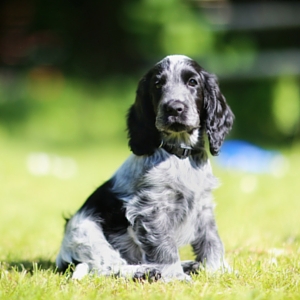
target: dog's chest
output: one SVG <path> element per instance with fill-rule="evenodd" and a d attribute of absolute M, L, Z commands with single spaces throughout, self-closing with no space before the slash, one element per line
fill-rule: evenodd
<path fill-rule="evenodd" d="M 175 224 L 181 224 L 190 215 L 195 214 L 194 210 L 201 210 L 202 205 L 206 205 L 208 200 L 206 194 L 210 192 L 215 185 L 215 179 L 211 172 L 210 166 L 208 162 L 198 167 L 188 158 L 181 160 L 174 156 L 170 156 L 166 159 L 156 160 L 149 160 L 144 161 L 144 171 L 137 175 L 136 171 L 131 177 L 131 184 L 129 189 L 133 192 L 128 198 L 127 209 L 136 213 L 151 214 L 157 218 L 166 218 Z M 136 170 L 141 168 L 133 168 Z"/>
<path fill-rule="evenodd" d="M 154 155 L 149 157 L 145 156 L 139 156 L 131 155 L 118 170 L 112 178 L 113 182 L 112 190 L 123 198 L 124 201 L 129 201 L 135 193 L 146 187 L 149 189 L 157 190 L 169 188 L 180 190 L 184 187 L 184 189 L 193 192 L 199 191 L 207 185 L 210 185 L 212 180 L 212 174 L 210 165 L 208 161 L 198 165 L 189 158 L 181 160 L 176 157 L 177 156 L 167 154 L 163 149 L 158 149 Z"/>
<path fill-rule="evenodd" d="M 159 162 L 148 168 L 148 170 L 136 180 L 136 190 L 139 191 L 147 190 L 149 193 L 153 192 L 160 203 L 167 202 L 167 204 L 185 204 L 180 202 L 180 200 L 190 205 L 195 204 L 200 204 L 203 194 L 209 191 L 209 192 L 215 187 L 216 181 L 215 177 L 212 174 L 210 165 L 208 161 L 198 166 L 192 159 L 188 158 L 182 160 L 173 155 Z"/>
<path fill-rule="evenodd" d="M 200 191 L 203 184 L 205 184 L 207 173 L 207 168 L 204 168 L 193 166 L 188 158 L 182 160 L 172 155 L 170 158 L 150 167 L 141 179 L 137 181 L 139 185 L 140 181 L 147 182 L 155 187 L 167 188 L 171 188 L 173 190 L 190 192 L 195 193 Z"/>

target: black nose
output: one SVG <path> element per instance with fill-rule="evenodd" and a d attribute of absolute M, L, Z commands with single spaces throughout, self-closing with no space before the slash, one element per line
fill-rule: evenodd
<path fill-rule="evenodd" d="M 184 105 L 181 101 L 177 100 L 171 100 L 173 101 L 169 101 L 166 105 L 165 103 L 165 111 L 168 115 L 173 116 L 179 116 L 184 110 Z"/>

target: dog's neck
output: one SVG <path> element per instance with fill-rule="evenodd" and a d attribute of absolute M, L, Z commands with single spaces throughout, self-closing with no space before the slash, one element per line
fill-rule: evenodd
<path fill-rule="evenodd" d="M 201 152 L 205 151 L 204 146 L 204 140 L 200 137 L 198 129 L 192 132 L 191 134 L 189 133 L 179 132 L 181 133 L 162 134 L 162 140 L 159 148 L 163 148 L 165 150 L 169 153 L 174 155 L 181 159 L 184 159 L 190 156 L 201 153 Z"/>

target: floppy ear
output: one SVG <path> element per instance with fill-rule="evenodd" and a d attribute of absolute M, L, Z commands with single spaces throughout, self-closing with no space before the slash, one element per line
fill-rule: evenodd
<path fill-rule="evenodd" d="M 129 141 L 129 146 L 133 153 L 137 155 L 149 155 L 153 154 L 155 149 L 159 146 L 160 142 L 160 136 L 158 131 L 155 126 L 155 120 L 156 116 L 154 110 L 150 89 L 151 71 L 146 76 L 141 79 L 139 83 L 136 95 L 135 103 L 131 106 L 128 112 L 127 119 L 127 126 Z"/>
<path fill-rule="evenodd" d="M 207 71 L 200 71 L 204 78 L 204 99 L 205 121 L 206 131 L 209 141 L 210 151 L 212 155 L 217 155 L 224 140 L 226 135 L 228 134 L 232 127 L 234 119 L 234 116 L 229 106 L 227 105 L 225 97 L 222 94 L 219 88 L 217 80 L 215 76 L 206 72 Z"/>

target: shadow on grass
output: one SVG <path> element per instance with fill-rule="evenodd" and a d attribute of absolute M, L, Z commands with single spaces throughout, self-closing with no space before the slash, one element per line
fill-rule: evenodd
<path fill-rule="evenodd" d="M 4 265 L 7 270 L 14 270 L 18 272 L 23 272 L 24 270 L 29 273 L 33 274 L 35 271 L 48 270 L 49 270 L 56 273 L 58 272 L 57 268 L 54 262 L 49 260 L 41 259 L 36 259 L 38 260 L 30 261 L 13 261 L 9 262 L 9 261 L 2 264 L 3 265 Z"/>

